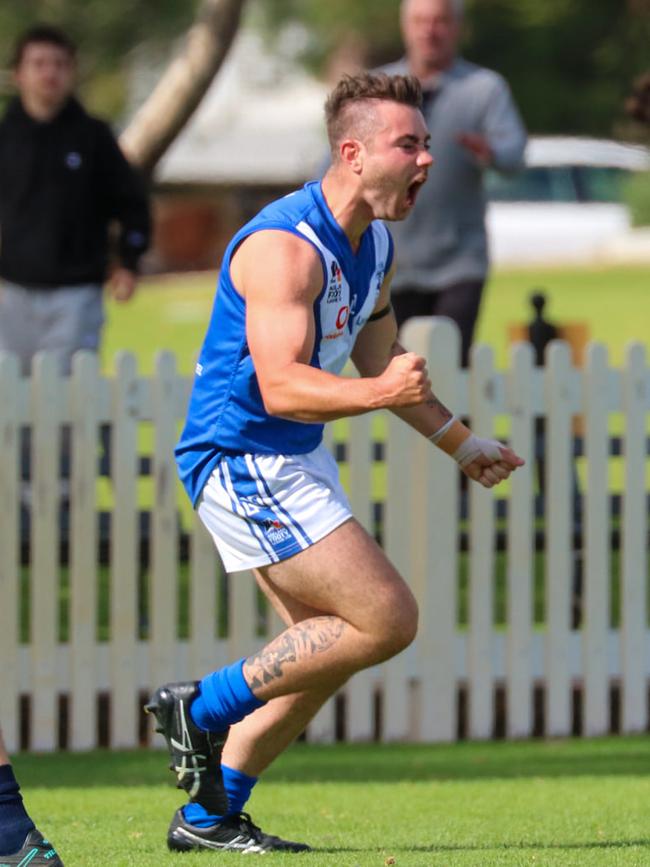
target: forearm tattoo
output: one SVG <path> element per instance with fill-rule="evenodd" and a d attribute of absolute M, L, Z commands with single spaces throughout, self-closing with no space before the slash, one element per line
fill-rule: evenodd
<path fill-rule="evenodd" d="M 318 616 L 295 624 L 275 639 L 257 654 L 247 658 L 244 664 L 244 670 L 247 682 L 253 691 L 283 676 L 283 666 L 289 663 L 295 663 L 328 650 L 340 639 L 346 624 L 341 618 L 333 616 Z"/>
<path fill-rule="evenodd" d="M 436 409 L 441 415 L 444 418 L 445 422 L 452 418 L 452 413 L 434 394 L 430 399 L 426 401 L 426 406 L 432 409 Z"/>

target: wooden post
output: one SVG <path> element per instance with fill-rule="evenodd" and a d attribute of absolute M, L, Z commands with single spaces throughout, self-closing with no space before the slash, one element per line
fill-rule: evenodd
<path fill-rule="evenodd" d="M 111 476 L 114 498 L 111 527 L 111 565 L 110 570 L 111 596 L 110 637 L 111 745 L 116 748 L 132 748 L 137 745 L 138 727 L 137 701 L 138 697 L 137 669 L 134 663 L 137 647 L 138 617 L 138 548 L 137 475 L 138 471 L 137 436 L 138 421 L 142 408 L 142 386 L 138 377 L 135 357 L 129 353 L 120 353 L 116 359 L 116 374 L 112 382 L 111 423 Z"/>
<path fill-rule="evenodd" d="M 627 347 L 626 365 L 622 378 L 622 401 L 625 414 L 625 476 L 622 527 L 621 596 L 622 731 L 626 733 L 646 731 L 648 723 L 647 681 L 650 672 L 648 668 L 647 590 L 646 586 L 648 562 L 647 546 L 646 473 L 644 469 L 647 465 L 646 442 L 646 419 L 650 404 L 649 371 L 646 363 L 644 345 L 634 342 Z"/>
<path fill-rule="evenodd" d="M 59 365 L 54 357 L 38 352 L 33 365 L 31 413 L 32 429 L 32 482 L 31 486 L 32 500 L 32 554 L 30 590 L 31 607 L 32 717 L 32 747 L 37 750 L 52 750 L 56 747 L 57 719 L 55 707 L 58 690 L 56 664 L 58 641 L 59 603 L 59 508 L 60 501 L 59 470 L 60 422 L 65 419 L 68 402 L 66 384 L 59 372 Z"/>
<path fill-rule="evenodd" d="M 470 590 L 468 652 L 469 722 L 469 737 L 480 739 L 490 738 L 493 732 L 494 698 L 493 636 L 494 632 L 494 541 L 495 527 L 493 494 L 479 485 L 470 483 Z M 473 348 L 471 359 L 470 388 L 470 413 L 472 430 L 479 436 L 492 437 L 496 399 L 496 390 L 492 350 L 487 346 Z"/>
<path fill-rule="evenodd" d="M 348 459 L 349 487 L 348 492 L 353 514 L 370 535 L 372 533 L 372 470 L 373 466 L 372 415 L 362 415 L 349 420 Z M 373 716 L 374 680 L 376 676 L 375 669 L 367 669 L 356 674 L 346 686 L 347 708 L 347 736 L 349 741 L 369 741 L 373 736 L 374 731 Z"/>
<path fill-rule="evenodd" d="M 175 679 L 177 661 L 175 653 L 177 637 L 178 519 L 176 502 L 177 482 L 174 449 L 177 437 L 173 398 L 176 382 L 175 360 L 171 353 L 163 352 L 157 358 L 155 379 L 152 384 L 153 416 L 155 435 L 154 462 L 154 497 L 152 521 L 152 543 L 150 597 L 150 669 L 151 687 L 155 688 L 167 681 Z"/>
<path fill-rule="evenodd" d="M 19 747 L 18 699 L 21 687 L 18 674 L 18 652 L 20 640 L 19 624 L 20 538 L 20 485 L 19 478 L 20 452 L 19 397 L 24 385 L 19 378 L 17 359 L 14 355 L 0 354 L 0 487 L 3 499 L 3 513 L 0 526 L 0 693 L 3 697 L 1 723 L 6 747 L 11 754 Z"/>
<path fill-rule="evenodd" d="M 515 452 L 525 458 L 526 464 L 515 471 L 510 480 L 510 498 L 508 506 L 507 639 L 506 683 L 507 695 L 507 733 L 509 737 L 524 737 L 532 735 L 533 725 L 532 658 L 533 622 L 533 563 L 534 545 L 533 474 L 535 463 L 534 422 L 533 414 L 534 394 L 533 378 L 538 372 L 533 367 L 533 353 L 530 344 L 522 343 L 514 346 L 510 357 L 511 367 L 507 377 L 507 410 L 511 418 L 510 445 Z"/>
<path fill-rule="evenodd" d="M 415 733 L 416 739 L 423 741 L 452 741 L 456 736 L 456 702 L 457 674 L 455 660 L 455 644 L 457 636 L 458 522 L 459 476 L 457 466 L 449 457 L 418 434 L 411 434 L 410 452 L 409 501 L 410 545 L 413 552 L 412 563 L 413 586 L 418 600 L 420 619 L 416 642 L 419 716 Z M 463 375 L 459 370 L 460 342 L 458 330 L 450 321 L 427 318 L 412 319 L 404 327 L 403 340 L 410 349 L 426 357 L 436 395 L 453 411 L 462 412 L 460 382 Z"/>
<path fill-rule="evenodd" d="M 546 538 L 546 649 L 545 668 L 546 690 L 546 731 L 549 736 L 568 735 L 571 730 L 571 683 L 569 646 L 570 624 L 570 601 L 572 574 L 572 512 L 571 508 L 572 450 L 571 418 L 575 408 L 575 372 L 571 366 L 567 345 L 555 340 L 547 350 L 545 379 L 546 439 L 546 491 L 545 514 Z"/>
<path fill-rule="evenodd" d="M 71 745 L 73 749 L 89 749 L 95 745 L 97 728 L 96 652 L 97 598 L 97 553 L 96 485 L 98 444 L 97 399 L 99 391 L 99 377 L 97 357 L 93 352 L 76 353 L 73 361 L 71 387 L 72 468 L 70 498 L 71 518 L 70 603 L 71 695 Z"/>
<path fill-rule="evenodd" d="M 584 377 L 586 453 L 587 461 L 587 487 L 585 523 L 586 545 L 583 636 L 584 664 L 584 734 L 590 736 L 606 734 L 609 730 L 609 663 L 607 651 L 609 628 L 610 531 L 609 522 L 608 469 L 609 446 L 608 429 L 609 401 L 607 351 L 603 345 L 593 344 L 589 347 Z"/>

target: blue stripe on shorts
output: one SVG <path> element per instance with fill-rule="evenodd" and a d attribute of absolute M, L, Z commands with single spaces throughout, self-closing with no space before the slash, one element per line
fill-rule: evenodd
<path fill-rule="evenodd" d="M 244 518 L 246 518 L 246 513 L 244 508 L 239 504 L 234 486 L 232 482 L 231 474 L 228 466 L 218 465 L 217 467 L 221 483 L 231 502 L 234 512 Z M 260 532 L 255 523 L 245 520 L 245 523 L 251 534 L 257 541 L 263 551 L 270 556 L 272 561 L 276 561 L 276 555 L 272 546 L 267 544 L 263 533 Z M 231 487 L 236 496 L 232 495 L 229 488 Z"/>
<path fill-rule="evenodd" d="M 303 550 L 306 546 L 296 532 L 294 524 L 291 520 L 287 521 L 281 510 L 275 510 L 268 502 L 268 497 L 260 494 L 258 479 L 254 478 L 244 456 L 226 456 L 223 461 L 227 464 L 233 489 L 236 495 L 239 514 L 245 515 L 246 521 L 265 552 L 270 548 L 273 553 L 273 559 L 286 559 Z"/>
<path fill-rule="evenodd" d="M 249 459 L 257 478 L 270 502 L 279 516 L 283 517 L 290 526 L 294 527 L 303 538 L 306 546 L 312 545 L 312 540 L 297 520 L 291 516 L 288 512 L 273 495 L 267 481 L 263 476 L 261 469 L 256 462 L 252 454 Z"/>

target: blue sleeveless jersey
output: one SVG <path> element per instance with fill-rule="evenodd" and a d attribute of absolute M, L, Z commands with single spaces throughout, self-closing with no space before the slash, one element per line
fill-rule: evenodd
<path fill-rule="evenodd" d="M 311 366 L 339 374 L 349 358 L 357 336 L 375 307 L 385 274 L 392 264 L 393 246 L 390 234 L 382 222 L 374 221 L 365 232 L 355 254 L 344 232 L 333 216 L 324 198 L 319 182 L 310 182 L 302 189 L 268 205 L 233 237 L 224 255 L 211 318 L 198 362 L 185 426 L 175 452 L 180 476 L 193 503 L 197 501 L 219 458 L 225 454 L 301 454 L 315 450 L 322 438 L 323 425 L 297 422 L 269 415 L 265 410 L 245 334 L 245 301 L 231 282 L 230 269 L 232 255 L 244 238 L 260 230 L 286 230 L 310 242 L 319 253 L 323 270 L 323 287 L 314 303 L 316 334 Z"/>

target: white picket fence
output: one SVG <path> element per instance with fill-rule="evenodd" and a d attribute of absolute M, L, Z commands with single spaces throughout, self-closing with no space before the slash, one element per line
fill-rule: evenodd
<path fill-rule="evenodd" d="M 630 345 L 624 369 L 610 369 L 604 346 L 591 345 L 584 370 L 573 369 L 567 344 L 552 344 L 545 369 L 535 369 L 529 345 L 514 346 L 508 371 L 496 371 L 490 348 L 476 347 L 470 372 L 457 369 L 458 335 L 450 323 L 420 319 L 408 324 L 406 344 L 429 359 L 437 394 L 484 435 L 492 435 L 497 419 L 517 453 L 534 456 L 534 418 L 546 418 L 544 553 L 535 555 L 534 459 L 516 473 L 506 490 L 507 518 L 501 527 L 495 513 L 495 493 L 470 485 L 467 554 L 459 553 L 459 483 L 454 463 L 390 415 L 387 421 L 383 545 L 416 592 L 422 610 L 419 637 L 406 652 L 382 666 L 356 675 L 339 698 L 327 704 L 308 728 L 311 740 L 362 739 L 452 741 L 459 735 L 459 694 L 465 696 L 465 735 L 476 739 L 494 736 L 497 694 L 507 737 L 529 737 L 536 729 L 533 695 L 543 695 L 543 731 L 550 736 L 572 732 L 576 688 L 582 697 L 582 734 L 597 735 L 610 731 L 611 689 L 618 686 L 621 732 L 647 730 L 650 665 L 647 584 L 647 439 L 650 404 L 650 373 L 641 344 Z M 93 355 L 79 354 L 70 380 L 60 379 L 48 357 L 38 358 L 31 380 L 20 380 L 14 358 L 0 357 L 0 488 L 3 502 L 0 541 L 0 720 L 10 751 L 25 741 L 20 732 L 29 731 L 28 747 L 51 751 L 62 740 L 80 751 L 98 743 L 98 695 L 108 695 L 108 744 L 128 748 L 141 742 L 140 696 L 165 681 L 198 677 L 264 644 L 258 598 L 251 576 L 243 574 L 229 580 L 227 621 L 219 611 L 221 570 L 209 537 L 196 520 L 191 528 L 188 564 L 179 563 L 179 496 L 172 451 L 189 394 L 189 380 L 176 374 L 174 357 L 162 352 L 152 378 L 139 377 L 132 355 L 119 355 L 115 377 L 101 377 Z M 377 476 L 370 416 L 350 420 L 346 448 L 348 490 L 356 516 L 372 532 Z M 622 513 L 620 517 L 620 617 L 614 629 L 610 622 L 609 422 L 613 412 L 622 423 Z M 582 628 L 571 629 L 573 551 L 573 450 L 572 416 L 583 414 L 586 461 L 582 526 L 584 563 Z M 138 530 L 138 430 L 145 423 L 154 429 L 147 605 L 142 604 Z M 111 479 L 103 482 L 113 495 L 109 567 L 98 564 L 98 426 L 111 423 Z M 58 435 L 64 422 L 72 427 L 68 567 L 59 566 Z M 21 565 L 20 425 L 33 427 L 29 565 Z M 97 640 L 100 569 L 108 569 L 110 612 L 107 640 Z M 506 624 L 494 622 L 496 558 L 506 559 Z M 545 622 L 533 623 L 536 556 L 544 560 Z M 188 638 L 178 639 L 180 570 L 189 580 Z M 69 640 L 60 641 L 61 575 L 68 579 Z M 459 622 L 460 567 L 467 571 L 468 621 Z M 496 555 L 496 530 L 506 530 L 506 551 Z M 20 641 L 27 599 L 29 603 L 29 641 Z M 61 696 L 67 696 L 67 720 L 60 720 Z M 265 634 L 280 630 L 277 619 L 271 616 Z"/>

